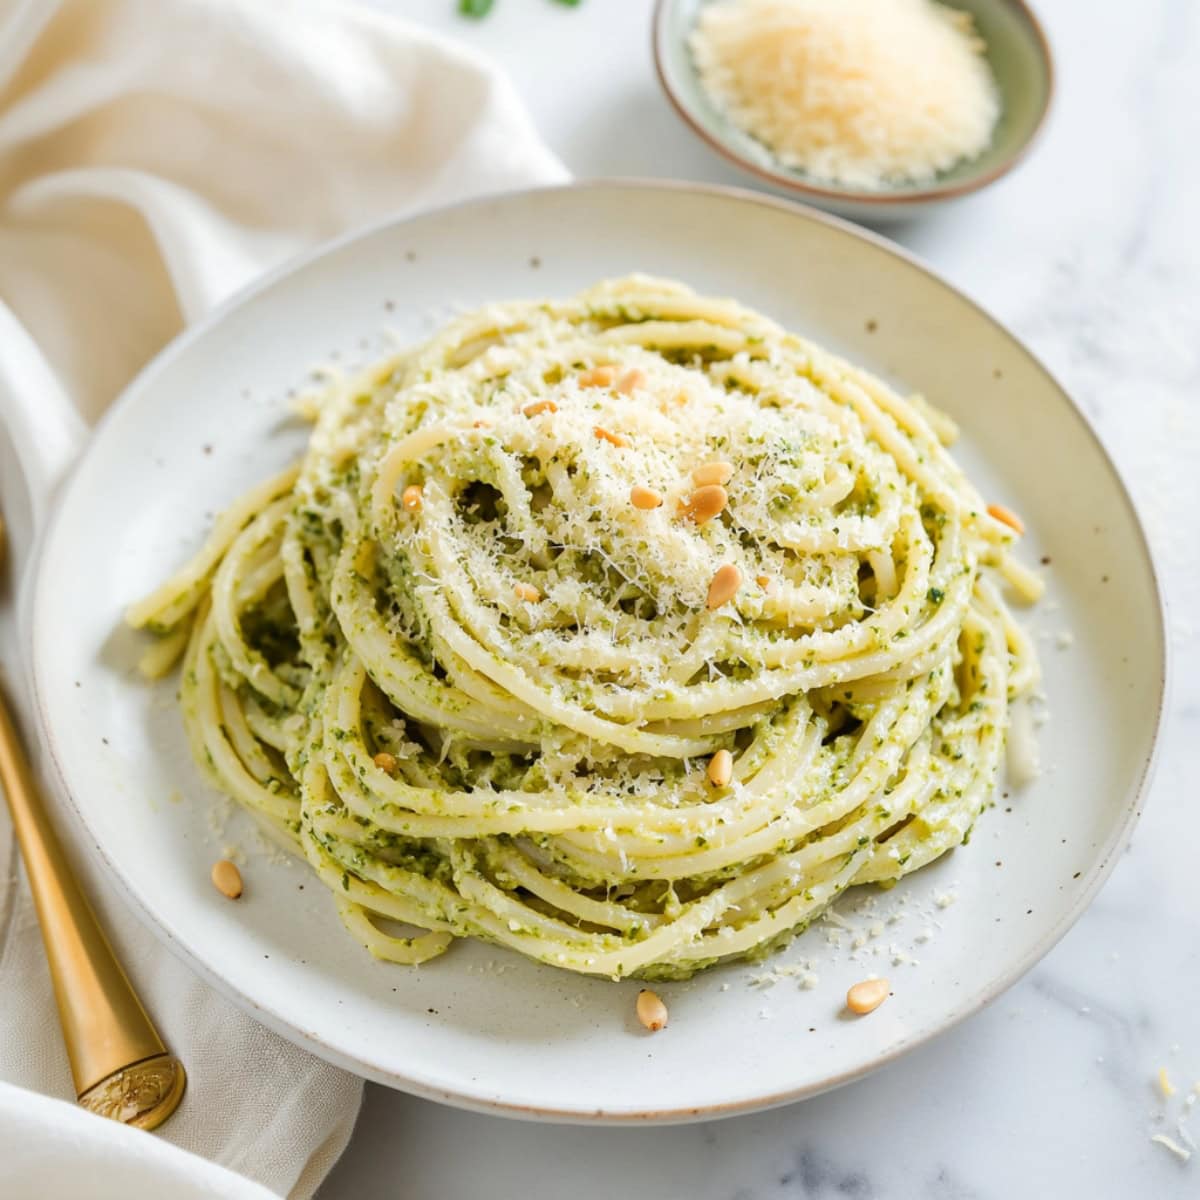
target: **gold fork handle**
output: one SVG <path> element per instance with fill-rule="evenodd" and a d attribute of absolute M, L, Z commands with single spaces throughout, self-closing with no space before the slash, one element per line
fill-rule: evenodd
<path fill-rule="evenodd" d="M 181 1064 L 167 1051 L 129 983 L 72 872 L 50 822 L 8 710 L 0 694 L 0 787 L 5 793 L 34 898 L 79 1103 L 93 1111 L 147 1129 L 154 1128 L 168 1118 L 181 1100 L 187 1079 Z"/>

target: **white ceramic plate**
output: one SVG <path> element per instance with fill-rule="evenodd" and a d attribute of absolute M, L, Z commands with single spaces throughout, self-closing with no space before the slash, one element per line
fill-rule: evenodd
<path fill-rule="evenodd" d="M 274 275 L 175 342 L 136 380 L 103 424 L 63 495 L 38 571 L 33 648 L 38 702 L 56 772 L 100 854 L 145 920 L 206 978 L 274 1029 L 329 1060 L 401 1089 L 475 1108 L 561 1120 L 677 1120 L 726 1114 L 803 1097 L 865 1073 L 977 1010 L 1031 967 L 1081 914 L 1128 838 L 1148 775 L 1164 689 L 1165 651 L 1159 594 L 1144 539 L 1122 484 L 1078 409 L 1025 349 L 969 301 L 888 244 L 831 219 L 762 197 L 691 187 L 606 183 L 487 199 L 366 230 Z M 830 942 L 830 926 L 817 926 L 769 965 L 801 971 L 766 989 L 752 982 L 763 968 L 728 967 L 661 989 L 672 1014 L 668 1031 L 647 1036 L 633 1018 L 636 983 L 581 978 L 466 942 L 419 970 L 375 963 L 343 932 L 328 897 L 303 865 L 260 851 L 248 819 L 227 815 L 189 762 L 170 682 L 150 689 L 132 672 L 137 640 L 121 628 L 122 608 L 157 582 L 198 544 L 214 511 L 298 452 L 305 431 L 289 418 L 287 396 L 316 362 L 362 358 L 388 326 L 406 341 L 426 335 L 453 306 L 571 292 L 601 277 L 638 269 L 678 277 L 705 291 L 730 294 L 928 396 L 964 426 L 960 455 L 985 493 L 1018 509 L 1029 525 L 1026 557 L 1050 557 L 1048 598 L 1031 620 L 1042 633 L 1051 720 L 1043 732 L 1045 777 L 984 815 L 972 843 L 892 890 L 839 905 L 857 929 Z M 873 971 L 892 977 L 894 998 L 867 1020 L 840 1017 L 846 986 Z M 236 905 L 214 892 L 208 868 L 229 841 L 245 847 L 247 892 Z"/>

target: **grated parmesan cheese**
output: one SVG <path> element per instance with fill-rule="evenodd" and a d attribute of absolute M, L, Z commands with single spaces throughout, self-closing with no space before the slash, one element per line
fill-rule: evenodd
<path fill-rule="evenodd" d="M 923 183 L 961 161 L 976 157 L 988 146 L 1001 109 L 997 87 L 969 15 L 926 0 L 722 0 L 704 7 L 689 42 L 701 81 L 710 98 L 746 133 L 765 145 L 783 166 L 799 169 L 815 179 L 872 190 L 896 183 Z"/>
<path fill-rule="evenodd" d="M 1191 1152 L 1166 1135 L 1162 1134 L 1157 1134 L 1149 1138 L 1151 1142 L 1162 1146 L 1178 1158 L 1183 1162 L 1187 1162 L 1191 1156 Z"/>

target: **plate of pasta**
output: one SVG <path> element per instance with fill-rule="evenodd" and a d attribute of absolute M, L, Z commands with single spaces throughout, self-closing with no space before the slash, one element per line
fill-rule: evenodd
<path fill-rule="evenodd" d="M 1145 539 L 1121 482 L 1080 412 L 1029 352 L 972 303 L 886 242 L 808 210 L 730 190 L 615 182 L 547 189 L 466 203 L 349 236 L 262 281 L 167 348 L 116 404 L 66 488 L 37 570 L 33 655 L 37 702 L 58 782 L 133 905 L 195 969 L 277 1031 L 364 1076 L 453 1104 L 543 1119 L 637 1121 L 706 1118 L 792 1100 L 857 1077 L 969 1015 L 1024 973 L 1081 914 L 1131 832 L 1151 766 L 1166 673 L 1161 603 Z M 89 579 L 88 604 L 65 582 Z"/>

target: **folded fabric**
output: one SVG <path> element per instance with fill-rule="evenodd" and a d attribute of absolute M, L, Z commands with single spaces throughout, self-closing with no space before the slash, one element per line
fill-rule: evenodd
<path fill-rule="evenodd" d="M 126 1200 L 140 1196 L 179 1200 L 200 1200 L 215 1196 L 251 1200 L 274 1200 L 275 1194 L 264 1187 L 158 1138 L 94 1117 L 73 1104 L 31 1093 L 0 1081 L 0 1112 L 3 1116 L 5 1160 L 0 1175 L 6 1186 L 3 1194 L 13 1200 L 29 1197 L 85 1197 L 89 1200 Z M 55 1154 L 45 1154 L 46 1129 L 54 1130 Z"/>
<path fill-rule="evenodd" d="M 168 338 L 255 275 L 302 249 L 364 221 L 486 192 L 563 178 L 562 168 L 541 144 L 507 82 L 480 58 L 384 16 L 343 5 L 278 0 L 0 0 L 0 496 L 19 575 L 47 507 L 55 475 L 123 385 Z M 0 815 L 0 1080 L 0 1195 L 262 1196 L 264 1188 L 196 1159 L 196 1154 L 284 1195 L 310 1196 L 351 1135 L 362 1084 L 272 1034 L 203 984 L 137 923 L 89 861 L 69 819 L 58 811 L 57 824 L 120 956 L 167 1041 L 187 1064 L 191 1084 L 182 1108 L 157 1136 L 127 1130 L 34 1092 L 70 1100 L 72 1088 L 28 889 L 21 883 L 8 821 Z M 14 629 L 12 586 L 0 596 L 0 651 L 10 692 L 19 686 L 20 629 Z"/>

